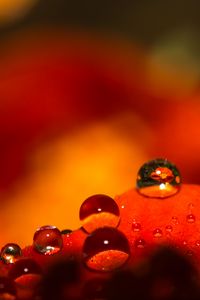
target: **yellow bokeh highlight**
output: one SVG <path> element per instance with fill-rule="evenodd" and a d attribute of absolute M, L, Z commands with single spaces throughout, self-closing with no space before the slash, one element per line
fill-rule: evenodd
<path fill-rule="evenodd" d="M 141 164 L 148 159 L 146 152 L 153 139 L 151 133 L 147 128 L 143 121 L 139 119 L 133 114 L 127 114 L 115 119 L 107 120 L 91 124 L 75 130 L 67 134 L 41 142 L 35 148 L 28 159 L 27 166 L 29 175 L 20 182 L 17 183 L 13 192 L 7 199 L 13 205 L 6 205 L 2 208 L 3 214 L 1 217 L 1 222 L 4 228 L 4 236 L 1 237 L 0 243 L 12 241 L 20 243 L 23 246 L 32 243 L 32 238 L 35 230 L 38 226 L 47 225 L 54 225 L 61 229 L 69 228 L 74 229 L 78 228 L 81 224 L 79 220 L 79 209 L 83 201 L 88 197 L 94 194 L 106 194 L 113 197 L 134 186 L 137 172 Z"/>
<path fill-rule="evenodd" d="M 10 22 L 14 20 L 19 18 L 27 13 L 34 5 L 37 1 L 38 0 L 0 0 L 0 23 L 5 23 Z"/>

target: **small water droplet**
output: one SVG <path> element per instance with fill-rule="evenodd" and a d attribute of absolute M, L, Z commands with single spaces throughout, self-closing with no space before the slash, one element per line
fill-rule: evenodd
<path fill-rule="evenodd" d="M 72 233 L 72 230 L 68 229 L 65 229 L 61 231 L 61 234 L 64 235 L 68 235 Z"/>
<path fill-rule="evenodd" d="M 175 194 L 179 191 L 181 183 L 180 174 L 176 166 L 167 160 L 162 158 L 160 159 L 156 159 L 148 162 L 143 165 L 140 169 L 137 176 L 137 181 L 136 183 L 138 191 L 143 195 L 149 197 L 163 198 L 171 196 Z"/>
<path fill-rule="evenodd" d="M 173 227 L 171 225 L 167 225 L 165 228 L 166 232 L 172 232 L 173 231 Z"/>
<path fill-rule="evenodd" d="M 87 237 L 84 243 L 83 250 L 83 258 L 85 263 L 87 267 L 93 270 L 100 271 L 111 271 L 120 267 L 126 262 L 130 255 L 130 249 L 128 241 L 126 237 L 123 233 L 112 227 L 104 227 L 102 228 L 98 228 Z"/>
<path fill-rule="evenodd" d="M 1 253 L 1 258 L 4 263 L 9 264 L 15 263 L 21 256 L 22 255 L 22 251 L 19 245 L 12 243 L 8 243 L 2 248 Z"/>
<path fill-rule="evenodd" d="M 196 218 L 195 217 L 193 214 L 189 214 L 189 216 L 188 214 L 186 218 L 188 223 L 194 223 Z"/>
<path fill-rule="evenodd" d="M 197 247 L 200 247 L 200 240 L 197 240 L 195 244 Z"/>
<path fill-rule="evenodd" d="M 83 203 L 80 208 L 79 216 L 82 223 L 83 228 L 89 233 L 90 233 L 97 229 L 98 228 L 106 226 L 113 227 L 117 227 L 119 223 L 120 219 L 120 213 L 119 208 L 116 202 L 110 197 L 106 195 L 97 194 L 99 195 L 94 195 L 86 199 Z"/>
<path fill-rule="evenodd" d="M 175 216 L 173 216 L 172 219 L 172 223 L 175 225 L 179 224 L 179 221 L 177 217 Z"/>
<path fill-rule="evenodd" d="M 135 242 L 135 247 L 138 248 L 144 248 L 146 244 L 145 240 L 140 238 L 138 239 L 136 239 Z"/>
<path fill-rule="evenodd" d="M 138 232 L 141 231 L 141 224 L 136 222 L 133 222 L 132 224 L 132 228 L 134 232 Z"/>
<path fill-rule="evenodd" d="M 11 278 L 13 281 L 21 276 L 31 274 L 39 274 L 39 276 L 42 272 L 41 269 L 37 263 L 32 259 L 26 258 L 24 258 L 19 260 L 14 264 L 13 264 L 11 269 L 10 270 L 8 274 L 9 278 Z"/>
<path fill-rule="evenodd" d="M 158 238 L 162 237 L 163 233 L 161 229 L 160 228 L 156 228 L 153 232 L 154 237 Z"/>
<path fill-rule="evenodd" d="M 54 226 L 47 225 L 47 226 L 40 227 L 35 233 L 34 235 L 33 242 L 33 246 L 35 250 L 39 253 L 46 255 L 52 255 L 57 253 L 62 249 L 63 245 L 62 235 L 60 231 Z"/>

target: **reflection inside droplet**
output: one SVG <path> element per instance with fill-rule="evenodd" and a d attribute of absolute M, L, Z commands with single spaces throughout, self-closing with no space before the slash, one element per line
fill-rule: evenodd
<path fill-rule="evenodd" d="M 111 271 L 120 267 L 128 260 L 130 253 L 130 249 L 128 241 L 124 234 L 114 228 L 110 227 L 104 227 L 96 230 L 87 237 L 84 244 L 83 249 L 83 255 L 84 261 L 87 266 L 88 267 L 93 270 L 100 271 Z"/>
<path fill-rule="evenodd" d="M 63 243 L 62 235 L 60 231 L 54 226 L 50 226 L 48 225 L 46 226 L 41 227 L 35 232 L 33 240 L 33 246 L 35 250 L 39 253 L 46 255 L 52 255 L 57 253 L 62 249 Z"/>
<path fill-rule="evenodd" d="M 155 159 L 144 164 L 140 169 L 137 176 L 137 180 L 136 185 L 139 192 L 143 195 L 149 197 L 163 198 L 171 196 L 175 194 L 179 191 L 181 182 L 180 174 L 178 170 L 174 164 L 165 159 Z"/>
<path fill-rule="evenodd" d="M 116 202 L 110 197 L 106 195 L 97 194 L 90 197 L 86 199 L 83 203 L 80 208 L 80 212 L 79 213 L 83 228 L 89 233 L 90 233 L 97 229 L 98 228 L 106 226 L 115 227 L 117 227 L 119 223 L 120 219 L 120 215 L 119 208 Z"/>
<path fill-rule="evenodd" d="M 1 258 L 4 263 L 9 264 L 15 263 L 17 260 L 18 259 L 21 257 L 22 253 L 21 249 L 19 245 L 13 243 L 9 243 L 4 246 L 1 251 Z"/>

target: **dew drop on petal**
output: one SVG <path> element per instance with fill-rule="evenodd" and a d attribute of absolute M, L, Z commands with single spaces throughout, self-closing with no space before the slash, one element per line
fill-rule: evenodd
<path fill-rule="evenodd" d="M 13 280 L 14 280 L 22 276 L 30 274 L 34 274 L 41 275 L 42 272 L 40 267 L 33 259 L 27 258 L 23 258 L 21 259 L 20 259 L 13 264 L 11 269 L 10 270 L 8 274 L 8 277 Z"/>
<path fill-rule="evenodd" d="M 61 234 L 64 235 L 68 235 L 72 233 L 73 231 L 69 229 L 65 229 L 61 231 Z"/>
<path fill-rule="evenodd" d="M 196 246 L 199 247 L 200 247 L 200 240 L 197 240 L 195 243 Z"/>
<path fill-rule="evenodd" d="M 87 267 L 93 270 L 100 271 L 111 271 L 116 269 L 120 267 L 125 264 L 128 259 L 130 255 L 130 250 L 129 243 L 126 237 L 123 233 L 116 229 L 112 227 L 105 227 L 101 228 L 98 228 L 87 237 L 84 243 L 83 250 L 83 258 L 85 263 Z"/>
<path fill-rule="evenodd" d="M 134 232 L 138 232 L 141 231 L 141 224 L 136 222 L 133 222 L 132 224 L 132 228 Z"/>
<path fill-rule="evenodd" d="M 19 245 L 12 243 L 8 243 L 2 248 L 1 253 L 1 258 L 4 263 L 9 264 L 15 263 L 21 256 L 22 255 L 22 251 Z"/>
<path fill-rule="evenodd" d="M 139 238 L 135 240 L 135 247 L 137 248 L 141 248 L 141 249 L 145 247 L 146 243 L 144 239 Z"/>
<path fill-rule="evenodd" d="M 167 225 L 165 228 L 166 232 L 172 232 L 173 231 L 173 227 L 171 225 Z"/>
<path fill-rule="evenodd" d="M 35 233 L 34 235 L 33 242 L 33 246 L 35 250 L 39 253 L 46 255 L 52 255 L 57 253 L 62 249 L 63 245 L 63 241 L 61 232 L 54 226 L 47 225 L 47 226 L 40 227 Z"/>
<path fill-rule="evenodd" d="M 160 228 L 156 228 L 153 232 L 153 236 L 156 238 L 158 238 L 162 237 L 163 234 L 161 229 Z"/>
<path fill-rule="evenodd" d="M 163 198 L 171 196 L 175 194 L 179 191 L 181 185 L 181 181 L 180 174 L 178 170 L 175 165 L 170 162 L 166 159 L 159 158 L 159 159 L 152 160 L 144 164 L 140 169 L 137 176 L 136 185 L 139 193 L 145 196 L 150 197 Z"/>
<path fill-rule="evenodd" d="M 188 214 L 186 218 L 188 223 L 194 223 L 196 218 L 195 217 L 193 214 L 189 214 L 189 216 Z"/>
<path fill-rule="evenodd" d="M 80 208 L 79 215 L 80 219 L 82 222 L 82 226 L 89 234 L 98 228 L 106 226 L 113 227 L 117 227 L 119 223 L 120 219 L 120 213 L 119 208 L 116 202 L 110 197 L 106 195 L 97 194 L 90 197 L 85 200 L 82 204 Z"/>

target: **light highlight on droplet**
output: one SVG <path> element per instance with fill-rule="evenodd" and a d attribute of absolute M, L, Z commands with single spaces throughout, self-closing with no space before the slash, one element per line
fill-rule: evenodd
<path fill-rule="evenodd" d="M 155 159 L 144 164 L 140 169 L 138 173 L 137 178 L 136 185 L 139 192 L 143 195 L 148 197 L 163 198 L 171 196 L 175 194 L 179 191 L 181 183 L 180 173 L 179 172 L 175 165 L 170 162 L 166 159 Z"/>

